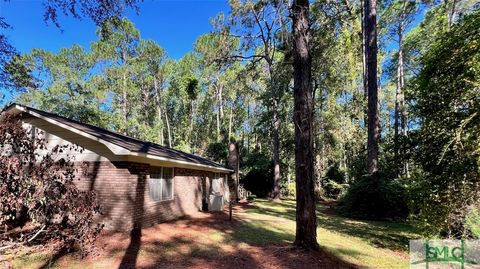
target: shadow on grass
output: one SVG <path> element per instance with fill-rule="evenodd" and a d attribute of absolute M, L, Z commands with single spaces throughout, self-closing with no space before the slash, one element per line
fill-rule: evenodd
<path fill-rule="evenodd" d="M 41 269 L 47 269 L 52 267 L 57 261 L 68 253 L 67 249 L 63 248 L 61 248 L 55 252 L 44 264 L 39 267 Z"/>
<path fill-rule="evenodd" d="M 232 268 L 349 268 L 357 268 L 352 264 L 348 263 L 324 250 L 317 251 L 317 252 L 300 250 L 292 246 L 293 234 L 289 231 L 272 227 L 271 222 L 259 220 L 243 220 L 239 219 L 229 222 L 226 214 L 215 214 L 205 218 L 184 220 L 177 223 L 171 223 L 174 227 L 166 225 L 161 228 L 145 229 L 139 256 L 130 258 L 140 261 L 136 267 L 145 269 L 156 268 L 186 268 L 190 267 L 209 268 L 221 267 Z M 155 237 L 155 233 L 158 235 L 163 232 L 171 231 L 173 236 L 169 237 Z M 129 257 L 125 255 L 121 263 L 129 264 Z M 112 253 L 117 253 L 119 249 L 111 249 Z M 161 223 L 157 227 L 162 227 Z"/>
<path fill-rule="evenodd" d="M 379 221 L 371 221 L 355 220 L 332 214 L 330 209 L 328 215 L 325 211 L 325 207 L 319 205 L 317 211 L 317 223 L 319 228 L 323 228 L 330 231 L 360 238 L 376 246 L 393 250 L 408 250 L 409 239 L 418 237 L 413 228 L 406 223 Z M 255 206 L 244 206 L 247 212 L 267 215 L 289 219 L 295 221 L 295 205 L 294 201 L 287 201 L 279 203 L 273 203 L 266 200 L 259 200 Z"/>

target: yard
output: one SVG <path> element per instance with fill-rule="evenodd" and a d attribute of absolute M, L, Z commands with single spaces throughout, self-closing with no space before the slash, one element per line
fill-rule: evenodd
<path fill-rule="evenodd" d="M 230 222 L 226 213 L 202 213 L 192 218 L 161 224 L 142 230 L 141 234 L 103 233 L 98 242 L 99 252 L 94 256 L 82 259 L 72 254 L 55 253 L 53 246 L 49 251 L 39 252 L 34 249 L 26 249 L 8 254 L 1 258 L 0 266 L 7 261 L 15 268 L 178 268 L 210 268 L 215 267 L 240 268 L 408 268 L 408 239 L 417 237 L 412 228 L 405 224 L 397 223 L 357 221 L 337 216 L 329 206 L 318 205 L 318 240 L 323 249 L 319 252 L 304 252 L 291 247 L 295 232 L 295 201 L 286 201 L 275 203 L 265 200 L 258 200 L 252 205 L 240 205 L 234 208 L 234 221 Z"/>

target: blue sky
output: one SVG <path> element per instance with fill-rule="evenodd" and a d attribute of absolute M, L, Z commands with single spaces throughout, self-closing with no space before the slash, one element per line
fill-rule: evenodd
<path fill-rule="evenodd" d="M 148 39 L 154 39 L 161 46 L 166 49 L 170 57 L 178 59 L 193 48 L 193 44 L 197 37 L 212 30 L 209 19 L 214 17 L 221 11 L 228 12 L 228 5 L 226 1 L 220 0 L 163 0 L 151 1 L 147 0 L 140 4 L 140 14 L 130 11 L 126 15 L 140 31 L 143 38 Z M 64 32 L 51 23 L 47 24 L 43 21 L 43 13 L 42 0 L 11 0 L 7 3 L 2 0 L 0 4 L 0 16 L 5 17 L 7 22 L 14 28 L 6 31 L 7 36 L 12 44 L 22 53 L 28 52 L 33 48 L 40 48 L 55 52 L 61 48 L 77 44 L 88 47 L 90 42 L 96 40 L 95 31 L 96 27 L 89 19 L 79 20 L 68 17 L 60 17 L 60 23 Z"/>

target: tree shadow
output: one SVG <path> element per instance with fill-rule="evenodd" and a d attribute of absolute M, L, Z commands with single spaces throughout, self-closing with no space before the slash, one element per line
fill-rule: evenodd
<path fill-rule="evenodd" d="M 395 251 L 400 250 L 404 251 L 408 249 L 409 240 L 416 235 L 412 227 L 406 223 L 382 221 L 371 221 L 351 219 L 337 215 L 329 209 L 328 210 L 318 205 L 317 214 L 317 224 L 319 228 L 323 228 L 332 231 L 354 237 L 358 237 L 377 247 L 387 248 Z M 282 206 L 265 204 L 269 202 L 261 201 L 261 206 L 243 205 L 244 209 L 250 212 L 289 219 L 295 221 L 295 205 L 290 202 L 286 202 L 282 201 Z"/>
<path fill-rule="evenodd" d="M 349 268 L 357 268 L 355 265 L 348 263 L 324 250 L 316 251 L 306 251 L 292 246 L 293 235 L 286 231 L 269 229 L 267 221 L 256 224 L 243 220 L 228 221 L 228 214 L 221 212 L 206 215 L 201 218 L 194 218 L 162 224 L 149 228 L 155 231 L 146 231 L 148 239 L 142 245 L 142 265 L 137 268 L 149 269 L 158 268 L 186 268 L 190 267 L 209 268 L 223 267 L 228 268 Z M 166 239 L 152 238 L 152 232 L 160 236 L 162 230 L 154 230 L 166 225 L 170 230 L 172 226 L 183 229 L 182 231 L 177 230 L 175 235 Z M 222 238 L 217 240 L 207 238 L 216 235 Z M 255 238 L 261 236 L 260 240 Z"/>
<path fill-rule="evenodd" d="M 135 197 L 133 209 L 131 213 L 132 215 L 132 219 L 133 227 L 130 234 L 130 242 L 126 250 L 124 255 L 118 268 L 124 269 L 129 268 L 135 268 L 139 251 L 141 246 L 142 229 L 144 214 L 144 210 L 146 178 L 146 173 L 142 172 L 138 173 L 138 178 L 136 186 Z"/>
<path fill-rule="evenodd" d="M 39 267 L 41 269 L 47 269 L 52 267 L 57 261 L 68 253 L 67 249 L 62 247 L 58 250 L 57 250 L 53 256 L 47 260 L 44 264 Z"/>

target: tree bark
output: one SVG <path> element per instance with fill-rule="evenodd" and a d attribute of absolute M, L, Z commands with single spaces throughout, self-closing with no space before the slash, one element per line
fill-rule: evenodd
<path fill-rule="evenodd" d="M 122 80 L 123 84 L 122 91 L 122 114 L 125 126 L 124 127 L 123 133 L 128 136 L 128 105 L 127 80 L 127 72 L 125 69 L 123 72 L 123 76 Z M 127 57 L 125 49 L 122 52 L 122 62 L 125 64 L 124 68 L 127 68 L 126 63 L 127 65 L 126 60 Z"/>
<path fill-rule="evenodd" d="M 293 26 L 292 26 L 294 45 L 294 60 L 293 64 L 294 72 L 294 114 L 295 136 L 295 165 L 296 187 L 296 235 L 294 244 L 309 249 L 319 249 L 316 237 L 316 227 L 317 229 L 314 189 L 313 154 L 313 140 L 312 127 L 313 107 L 311 77 L 311 36 L 309 24 L 309 0 L 294 0 L 292 7 L 292 12 Z"/>
<path fill-rule="evenodd" d="M 169 147 L 172 148 L 172 143 L 171 130 L 169 122 L 168 115 L 167 111 L 165 111 L 165 117 L 167 129 L 168 139 Z"/>
<path fill-rule="evenodd" d="M 273 97 L 274 101 L 273 102 L 273 110 L 272 121 L 273 125 L 272 132 L 273 154 L 274 168 L 274 185 L 272 194 L 272 198 L 275 202 L 280 200 L 280 183 L 281 179 L 280 170 L 280 152 L 279 129 L 278 105 L 277 97 Z"/>
<path fill-rule="evenodd" d="M 367 163 L 368 173 L 372 174 L 378 170 L 378 166 L 379 144 L 378 146 L 380 124 L 379 121 L 378 98 L 377 71 L 377 43 L 376 10 L 376 0 L 364 0 L 364 16 L 365 38 L 366 42 L 365 46 L 366 66 L 366 80 L 368 95 L 368 128 L 367 151 Z"/>
<path fill-rule="evenodd" d="M 364 12 L 365 14 L 364 5 L 364 1 L 361 1 L 361 17 L 362 15 L 361 24 L 361 32 L 362 60 L 362 75 L 363 81 L 364 99 L 367 103 L 368 101 L 368 93 L 367 78 L 366 69 L 367 71 L 366 62 L 366 44 L 365 31 Z M 365 126 L 369 125 L 368 124 L 368 110 L 369 109 L 365 108 L 363 117 Z"/>
<path fill-rule="evenodd" d="M 154 86 L 155 94 L 157 105 L 157 119 L 160 123 L 159 137 L 160 141 L 159 140 L 160 145 L 164 145 L 163 123 L 162 117 L 161 100 L 161 91 L 159 90 L 158 83 L 157 79 L 154 76 Z"/>

